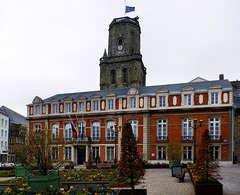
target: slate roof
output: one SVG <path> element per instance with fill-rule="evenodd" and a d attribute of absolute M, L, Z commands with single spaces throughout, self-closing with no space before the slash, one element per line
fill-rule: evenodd
<path fill-rule="evenodd" d="M 4 106 L 2 106 L 1 109 L 2 110 L 6 113 L 9 118 L 11 122 L 12 123 L 17 124 L 21 124 L 22 126 L 26 126 L 27 124 L 25 117 L 18 113 Z"/>
<path fill-rule="evenodd" d="M 167 89 L 169 94 L 180 94 L 183 88 L 188 86 L 193 87 L 195 92 L 199 92 L 199 93 L 203 92 L 207 92 L 209 87 L 214 84 L 218 84 L 222 86 L 222 90 L 224 91 L 228 90 L 232 90 L 233 88 L 231 84 L 228 80 L 217 80 L 213 81 L 195 82 L 182 83 L 174 84 L 158 85 L 154 86 L 136 87 L 135 88 L 139 91 L 140 95 L 156 95 L 157 90 L 162 89 Z M 86 97 L 87 100 L 90 100 L 92 95 L 100 95 L 102 99 L 105 99 L 107 94 L 112 93 L 116 94 L 117 97 L 126 97 L 130 87 L 126 88 L 122 88 L 106 90 L 91 91 L 85 92 L 70 93 L 58 94 L 50 97 L 43 100 L 43 103 L 51 103 L 51 100 L 55 98 L 59 100 L 59 102 L 63 102 L 64 100 L 63 99 L 67 97 L 72 98 L 74 102 L 76 99 L 77 101 L 77 97 L 82 96 Z"/>

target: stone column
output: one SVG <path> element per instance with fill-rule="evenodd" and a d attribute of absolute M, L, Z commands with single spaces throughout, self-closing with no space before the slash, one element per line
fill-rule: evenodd
<path fill-rule="evenodd" d="M 118 150 L 118 157 L 117 158 L 119 162 L 121 155 L 121 145 L 122 131 L 123 125 L 122 122 L 123 124 L 123 119 L 122 115 L 118 115 L 118 126 L 121 126 L 121 129 L 118 128 L 117 130 L 119 131 L 118 133 L 118 146 L 117 144 Z M 122 130 L 120 131 L 118 130 Z"/>
<path fill-rule="evenodd" d="M 86 162 L 88 162 L 89 156 L 89 145 L 86 145 Z"/>
<path fill-rule="evenodd" d="M 143 160 L 147 160 L 146 161 L 150 159 L 150 115 L 148 112 L 147 114 L 143 114 Z"/>

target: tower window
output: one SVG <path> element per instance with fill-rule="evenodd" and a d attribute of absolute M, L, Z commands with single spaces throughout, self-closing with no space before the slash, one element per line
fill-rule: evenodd
<path fill-rule="evenodd" d="M 116 71 L 115 70 L 111 70 L 111 83 L 114 84 L 116 83 Z"/>
<path fill-rule="evenodd" d="M 127 82 L 127 69 L 125 67 L 122 72 L 123 74 L 123 82 Z"/>
<path fill-rule="evenodd" d="M 123 39 L 121 38 L 119 39 L 118 40 L 118 45 L 122 45 L 123 43 Z"/>

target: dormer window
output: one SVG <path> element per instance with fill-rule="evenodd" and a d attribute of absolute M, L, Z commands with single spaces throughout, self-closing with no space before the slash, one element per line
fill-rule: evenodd
<path fill-rule="evenodd" d="M 40 115 L 40 107 L 41 106 L 37 105 L 35 107 L 35 113 L 36 115 Z"/>
<path fill-rule="evenodd" d="M 191 94 L 185 94 L 184 97 L 184 105 L 186 106 L 187 105 L 191 105 L 192 98 Z"/>
<path fill-rule="evenodd" d="M 166 105 L 166 96 L 160 96 L 159 99 L 159 107 L 165 107 Z"/>
<path fill-rule="evenodd" d="M 213 92 L 215 93 L 211 93 L 211 104 L 218 104 L 219 103 L 219 99 L 218 99 L 219 97 L 219 93 L 217 92 Z"/>
<path fill-rule="evenodd" d="M 53 111 L 52 112 L 53 114 L 58 113 L 58 105 L 57 104 L 53 104 Z"/>
<path fill-rule="evenodd" d="M 137 98 L 134 97 L 130 98 L 130 108 L 136 108 L 136 99 Z"/>
<path fill-rule="evenodd" d="M 99 102 L 97 101 L 93 101 L 93 111 L 98 111 L 99 109 Z"/>
<path fill-rule="evenodd" d="M 66 103 L 65 105 L 66 109 L 65 107 L 65 112 L 69 113 L 70 111 L 71 113 L 71 103 Z"/>

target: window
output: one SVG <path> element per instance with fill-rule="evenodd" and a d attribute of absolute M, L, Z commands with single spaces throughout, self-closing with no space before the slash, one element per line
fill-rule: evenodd
<path fill-rule="evenodd" d="M 191 119 L 184 119 L 183 122 L 183 140 L 192 140 L 192 121 L 190 127 L 189 124 L 189 120 Z"/>
<path fill-rule="evenodd" d="M 184 147 L 183 148 L 183 160 L 192 160 L 192 146 L 186 146 Z"/>
<path fill-rule="evenodd" d="M 158 120 L 158 125 L 157 136 L 157 140 L 166 140 L 167 138 L 167 121 L 165 120 Z"/>
<path fill-rule="evenodd" d="M 215 93 L 211 93 L 211 104 L 218 104 L 219 103 L 218 99 L 219 95 L 218 94 L 220 93 L 217 92 L 213 92 Z"/>
<path fill-rule="evenodd" d="M 7 141 L 5 141 L 5 147 L 7 150 Z"/>
<path fill-rule="evenodd" d="M 93 122 L 92 125 L 92 140 L 95 141 L 100 141 L 100 123 L 98 122 Z"/>
<path fill-rule="evenodd" d="M 7 131 L 5 131 L 5 138 L 7 138 Z"/>
<path fill-rule="evenodd" d="M 58 124 L 54 124 L 52 127 L 52 139 L 53 141 L 57 141 L 59 137 L 59 128 Z"/>
<path fill-rule="evenodd" d="M 35 108 L 36 109 L 35 112 L 36 115 L 40 115 L 40 106 L 38 105 L 36 105 Z"/>
<path fill-rule="evenodd" d="M 165 107 L 166 105 L 166 96 L 160 96 L 159 99 L 159 107 Z"/>
<path fill-rule="evenodd" d="M 58 160 L 58 147 L 52 147 L 52 159 L 54 160 Z"/>
<path fill-rule="evenodd" d="M 71 112 L 71 103 L 67 103 L 66 102 L 65 107 L 66 105 L 65 112 Z"/>
<path fill-rule="evenodd" d="M 66 124 L 65 127 L 65 141 L 71 141 L 72 133 L 71 125 L 70 124 Z"/>
<path fill-rule="evenodd" d="M 1 141 L 1 148 L 3 148 L 3 141 Z"/>
<path fill-rule="evenodd" d="M 131 124 L 133 133 L 137 141 L 138 139 L 138 133 L 137 120 L 132 120 L 128 122 Z"/>
<path fill-rule="evenodd" d="M 41 129 L 40 125 L 35 125 L 35 131 L 40 131 Z"/>
<path fill-rule="evenodd" d="M 123 81 L 124 83 L 127 82 L 127 69 L 125 67 L 122 71 L 123 77 Z"/>
<path fill-rule="evenodd" d="M 211 146 L 210 154 L 212 158 L 212 159 L 216 160 L 220 160 L 220 147 L 218 146 L 213 146 L 212 148 Z"/>
<path fill-rule="evenodd" d="M 7 127 L 7 120 L 5 120 L 5 127 Z"/>
<path fill-rule="evenodd" d="M 5 131 L 1 130 L 1 137 L 3 137 L 4 132 Z"/>
<path fill-rule="evenodd" d="M 136 98 L 130 98 L 130 108 L 136 108 Z"/>
<path fill-rule="evenodd" d="M 166 160 L 166 147 L 164 146 L 159 146 L 158 149 L 158 160 Z"/>
<path fill-rule="evenodd" d="M 84 112 L 84 102 L 79 102 L 79 112 Z"/>
<path fill-rule="evenodd" d="M 79 122 L 78 125 L 79 129 L 79 133 L 78 137 L 81 137 L 81 140 L 84 136 L 85 138 L 85 123 L 83 122 Z"/>
<path fill-rule="evenodd" d="M 53 113 L 58 113 L 58 105 L 57 104 L 53 104 Z"/>
<path fill-rule="evenodd" d="M 116 84 L 116 71 L 115 70 L 111 70 L 111 74 L 110 72 L 111 76 L 111 84 Z"/>
<path fill-rule="evenodd" d="M 113 161 L 114 159 L 114 147 L 107 147 L 107 161 Z"/>
<path fill-rule="evenodd" d="M 108 102 L 108 110 L 113 110 L 114 108 L 114 100 L 113 99 L 109 99 Z"/>
<path fill-rule="evenodd" d="M 93 101 L 93 111 L 98 111 L 99 109 L 99 104 L 98 103 L 100 102 L 96 101 Z"/>
<path fill-rule="evenodd" d="M 184 97 L 184 105 L 191 105 L 191 94 L 185 94 Z"/>
<path fill-rule="evenodd" d="M 71 147 L 65 147 L 65 160 L 71 160 Z"/>
<path fill-rule="evenodd" d="M 210 121 L 210 125 L 209 123 L 210 127 L 210 132 L 209 132 L 211 140 L 212 139 L 220 139 L 220 119 L 218 118 L 211 118 Z"/>
<path fill-rule="evenodd" d="M 114 125 L 114 121 L 108 121 L 107 124 L 107 135 L 106 140 L 109 141 L 114 141 L 115 139 L 115 132 Z M 112 125 L 112 129 L 110 128 Z"/>
<path fill-rule="evenodd" d="M 3 127 L 4 123 L 4 119 L 1 120 L 1 124 Z"/>
<path fill-rule="evenodd" d="M 99 147 L 92 147 L 92 158 L 95 162 L 96 157 L 97 157 L 101 156 L 99 154 Z"/>

